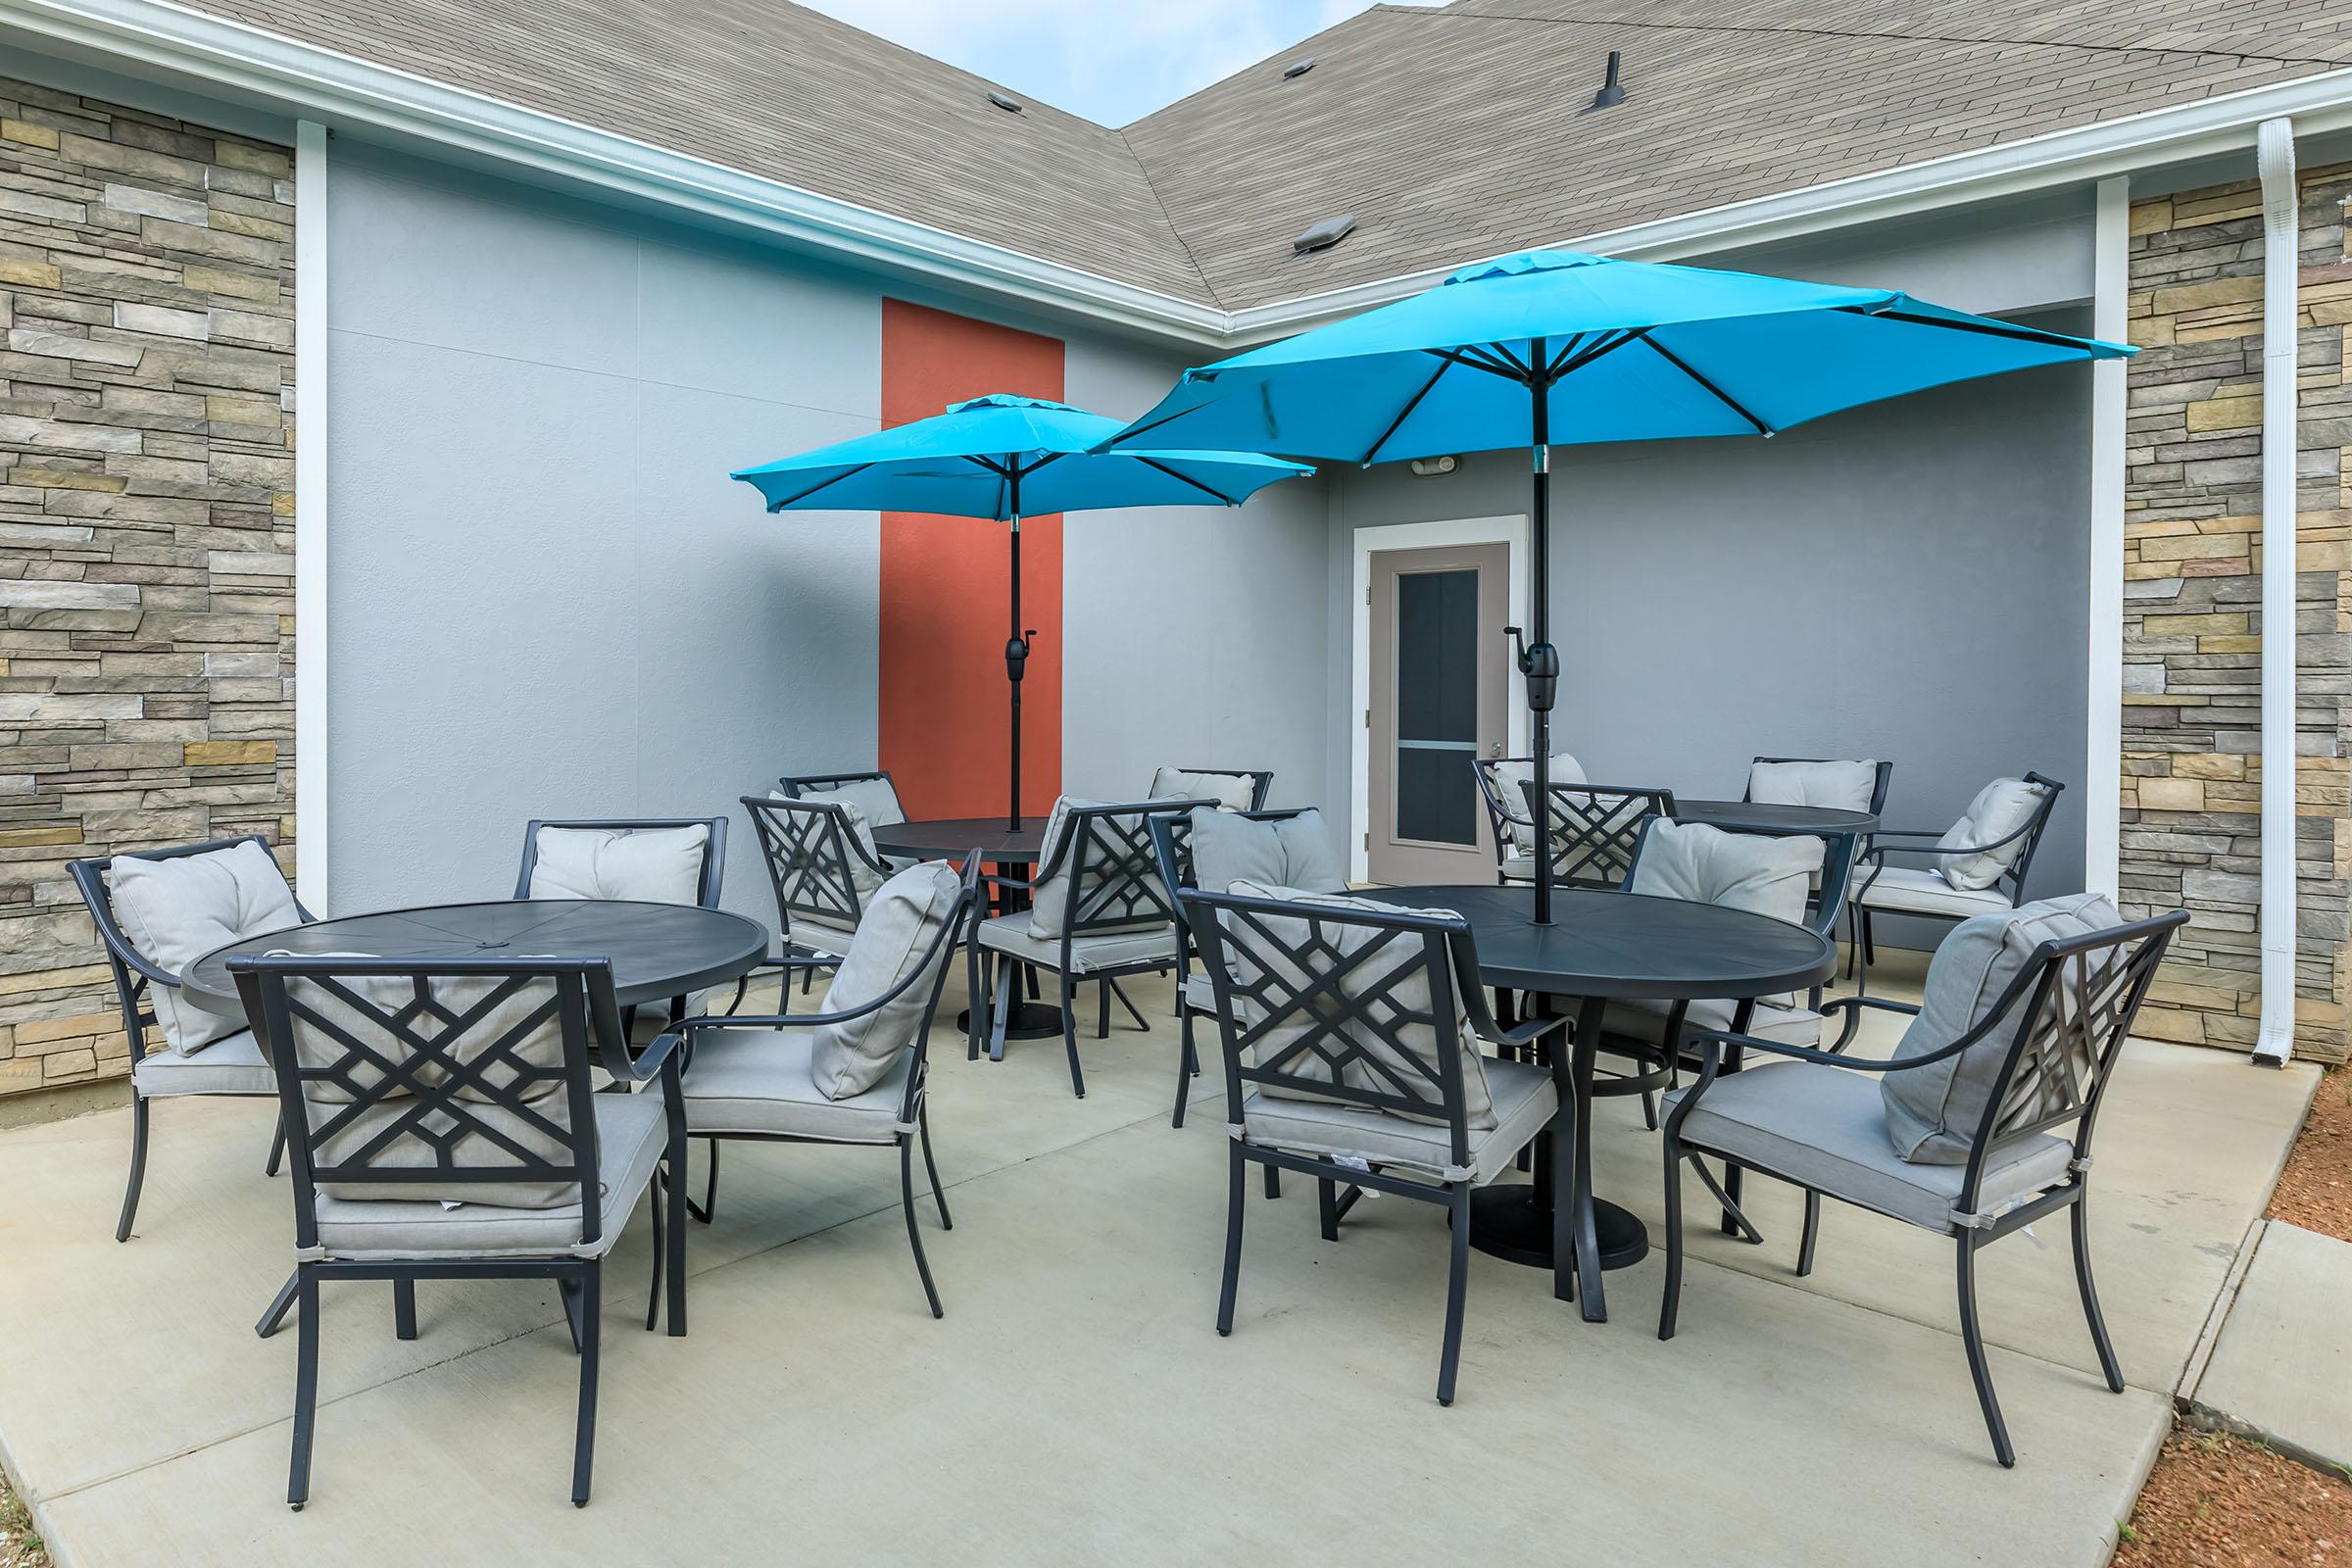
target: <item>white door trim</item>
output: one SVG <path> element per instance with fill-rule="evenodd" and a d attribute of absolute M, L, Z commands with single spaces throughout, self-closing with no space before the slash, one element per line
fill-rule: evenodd
<path fill-rule="evenodd" d="M 322 918 L 332 910 L 329 877 L 327 547 L 328 361 L 327 130 L 319 122 L 305 120 L 296 126 L 295 476 L 295 833 L 298 888 L 307 907 Z"/>
<path fill-rule="evenodd" d="M 1369 730 L 1364 718 L 1371 701 L 1370 637 L 1370 559 L 1375 552 L 1501 542 L 1507 549 L 1507 599 L 1510 623 L 1525 626 L 1528 610 L 1528 518 L 1523 514 L 1373 526 L 1356 529 L 1352 534 L 1351 600 L 1351 694 L 1348 855 L 1351 880 L 1366 881 L 1368 859 L 1365 842 L 1369 817 Z M 1524 701 L 1507 702 L 1509 749 L 1514 756 L 1527 745 L 1527 718 Z"/>
<path fill-rule="evenodd" d="M 2092 366 L 2087 714 L 2084 806 L 2085 890 L 2119 900 L 2123 722 L 2123 644 L 2128 390 L 2126 362 L 2112 359 Z M 2098 183 L 2094 232 L 2093 337 L 2123 342 L 2129 337 L 2129 239 L 2130 176 L 2122 174 Z"/>

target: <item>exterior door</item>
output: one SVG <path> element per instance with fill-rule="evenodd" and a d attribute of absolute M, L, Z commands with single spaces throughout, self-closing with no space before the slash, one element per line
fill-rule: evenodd
<path fill-rule="evenodd" d="M 1367 869 L 1371 881 L 1390 884 L 1491 882 L 1494 874 L 1492 843 L 1473 769 L 1475 759 L 1504 755 L 1509 696 L 1507 545 L 1497 542 L 1372 553 L 1369 558 L 1371 708 L 1365 716 L 1369 740 Z"/>

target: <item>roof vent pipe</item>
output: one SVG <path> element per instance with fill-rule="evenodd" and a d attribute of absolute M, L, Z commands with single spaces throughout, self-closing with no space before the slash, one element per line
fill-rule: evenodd
<path fill-rule="evenodd" d="M 1619 51 L 1611 50 L 1607 57 L 1605 79 L 1586 114 L 1615 106 L 1626 101 L 1628 95 L 1620 82 L 1620 70 L 1621 56 Z"/>
<path fill-rule="evenodd" d="M 1289 66 L 1281 73 L 1284 79 L 1294 79 L 1304 74 L 1313 69 L 1316 63 L 1314 57 L 1309 56 Z"/>
<path fill-rule="evenodd" d="M 1351 215 L 1342 215 L 1317 223 L 1294 239 L 1294 255 L 1304 255 L 1325 251 L 1337 245 L 1350 233 L 1356 224 L 1356 219 Z"/>
<path fill-rule="evenodd" d="M 1012 113 L 1022 113 L 1025 107 L 1023 102 L 1001 91 L 991 89 L 987 95 L 988 101 L 1002 110 Z"/>

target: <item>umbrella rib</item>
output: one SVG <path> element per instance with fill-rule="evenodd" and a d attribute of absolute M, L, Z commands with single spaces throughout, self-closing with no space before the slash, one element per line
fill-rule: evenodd
<path fill-rule="evenodd" d="M 1769 437 L 1775 433 L 1774 429 L 1709 378 L 1651 336 L 1644 334 L 1643 341 L 1670 364 L 1747 422 L 1760 434 Z"/>
<path fill-rule="evenodd" d="M 1525 377 L 1522 371 L 1498 361 L 1485 345 L 1447 350 L 1427 350 L 1439 358 L 1513 381 L 1524 381 Z"/>
<path fill-rule="evenodd" d="M 1645 338 L 1651 327 L 1623 329 L 1619 335 L 1599 341 L 1570 357 L 1564 352 L 1562 358 L 1553 362 L 1551 379 L 1555 381 L 1577 370 L 1581 369 L 1633 341 Z"/>
<path fill-rule="evenodd" d="M 1361 466 L 1368 466 L 1375 461 L 1380 450 L 1396 433 L 1446 371 L 1458 362 L 1454 356 L 1447 354 L 1438 354 L 1440 362 L 1437 369 L 1407 401 L 1359 461 Z"/>
<path fill-rule="evenodd" d="M 779 512 L 804 500 L 834 484 L 855 476 L 873 466 L 869 463 L 860 463 L 829 477 L 802 492 L 770 504 L 767 510 L 771 512 Z"/>
<path fill-rule="evenodd" d="M 1137 453 L 1129 454 L 1145 465 L 1206 494 L 1229 506 L 1239 506 L 1241 502 L 1147 455 Z"/>
<path fill-rule="evenodd" d="M 2013 326 L 1991 321 L 1947 319 L 1889 309 L 1873 310 L 1855 305 L 1831 308 L 1840 313 L 1950 330 L 1961 331 L 2056 347 L 2077 347 L 2080 340 L 2034 328 Z"/>

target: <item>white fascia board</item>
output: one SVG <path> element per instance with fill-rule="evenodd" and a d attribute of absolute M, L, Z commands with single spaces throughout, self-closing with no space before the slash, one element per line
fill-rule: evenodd
<path fill-rule="evenodd" d="M 454 87 L 162 0 L 0 0 L 0 24 L 66 49 L 123 60 L 238 96 L 258 96 L 297 118 L 380 129 L 862 262 L 1199 348 L 1223 350 L 1300 329 L 1427 288 L 1452 269 L 1436 269 L 1232 312 L 1087 272 Z M 2352 70 L 2339 70 L 1647 222 L 1554 241 L 1555 245 L 1640 260 L 1667 260 L 1752 245 L 2061 185 L 2084 183 L 2159 164 L 2252 149 L 2259 122 L 2291 115 L 2300 135 L 2352 127 Z"/>

